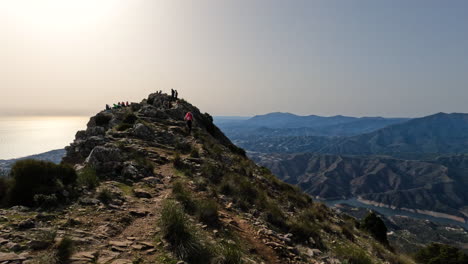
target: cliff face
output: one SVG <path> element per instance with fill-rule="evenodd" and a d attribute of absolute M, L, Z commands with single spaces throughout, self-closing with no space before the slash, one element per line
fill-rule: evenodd
<path fill-rule="evenodd" d="M 310 197 L 294 187 L 278 180 L 266 169 L 258 166 L 247 158 L 244 151 L 233 145 L 213 123 L 211 117 L 183 100 L 173 101 L 166 94 L 152 94 L 146 99 L 129 107 L 104 111 L 91 118 L 86 131 L 79 131 L 74 142 L 68 147 L 63 162 L 74 166 L 78 173 L 77 190 L 80 194 L 75 201 L 60 208 L 44 212 L 39 209 L 15 208 L 0 211 L 1 217 L 8 220 L 0 224 L 6 235 L 0 234 L 1 249 L 15 253 L 0 253 L 1 263 L 52 263 L 60 247 L 55 246 L 53 240 L 62 240 L 67 237 L 74 241 L 72 263 L 185 263 L 324 263 L 341 263 L 345 261 L 367 260 L 377 263 L 413 263 L 396 255 L 373 239 L 369 234 L 356 228 L 355 220 L 338 215 L 321 204 L 313 203 Z M 194 114 L 194 128 L 192 134 L 188 136 L 183 118 L 188 110 Z"/>

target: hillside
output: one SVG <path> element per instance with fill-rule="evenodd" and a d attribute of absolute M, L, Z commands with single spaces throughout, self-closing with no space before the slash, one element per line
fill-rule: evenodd
<path fill-rule="evenodd" d="M 468 188 L 466 176 L 467 166 L 467 157 L 463 155 L 443 157 L 433 161 L 425 161 L 403 160 L 385 157 L 371 156 L 364 157 L 329 155 L 322 155 L 309 153 L 301 154 L 261 154 L 253 157 L 259 164 L 268 167 L 276 175 L 287 182 L 301 187 L 305 192 L 323 199 L 344 199 L 353 197 L 384 206 L 443 213 L 450 215 L 445 217 L 455 218 L 462 222 L 466 218 L 465 207 L 468 203 L 468 197 L 465 190 Z"/>
<path fill-rule="evenodd" d="M 409 259 L 395 254 L 385 245 L 374 239 L 375 234 L 361 229 L 355 219 L 337 214 L 321 204 L 313 202 L 310 197 L 291 185 L 281 182 L 267 170 L 258 166 L 246 157 L 244 151 L 233 145 L 213 123 L 213 119 L 185 101 L 169 102 L 169 95 L 152 93 L 148 98 L 129 107 L 102 112 L 91 118 L 86 131 L 79 131 L 74 142 L 67 148 L 61 169 L 71 173 L 65 164 L 73 165 L 79 176 L 74 183 L 73 177 L 59 179 L 52 184 L 67 188 L 51 195 L 41 193 L 41 187 L 33 190 L 41 194 L 27 204 L 42 203 L 31 207 L 17 206 L 0 210 L 0 263 L 110 263 L 114 264 L 133 263 L 226 263 L 266 263 L 270 264 L 303 263 L 414 263 Z M 187 111 L 193 112 L 195 125 L 192 135 L 187 135 L 182 118 Z M 35 162 L 24 162 L 12 169 L 12 175 L 23 175 L 26 168 Z M 45 163 L 37 163 L 35 170 L 41 171 L 41 166 L 54 167 Z"/>
<path fill-rule="evenodd" d="M 417 153 L 468 153 L 468 114 L 455 113 L 451 114 L 439 113 L 429 116 L 415 119 L 402 123 L 389 126 L 373 132 L 344 139 L 326 147 L 320 151 L 321 153 L 340 154 L 358 155 L 381 154 L 399 155 Z"/>

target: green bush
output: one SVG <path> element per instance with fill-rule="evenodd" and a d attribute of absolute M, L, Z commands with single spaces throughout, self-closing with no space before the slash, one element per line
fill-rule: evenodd
<path fill-rule="evenodd" d="M 8 194 L 8 200 L 10 204 L 17 205 L 34 206 L 34 196 L 39 194 L 46 195 L 56 194 L 59 199 L 62 198 L 63 192 L 65 190 L 71 190 L 77 179 L 77 175 L 73 168 L 65 165 L 59 165 L 49 162 L 33 160 L 23 160 L 15 163 L 11 171 L 11 176 L 13 180 L 11 187 Z"/>
<path fill-rule="evenodd" d="M 74 251 L 74 244 L 73 240 L 67 237 L 65 237 L 58 243 L 56 251 L 56 255 L 57 263 L 62 264 L 70 263 L 69 262 L 71 257 Z"/>
<path fill-rule="evenodd" d="M 460 250 L 452 246 L 441 244 L 435 243 L 431 243 L 431 244 L 419 250 L 415 255 L 415 259 L 418 263 L 425 264 L 468 264 L 468 255 L 464 253 Z"/>
<path fill-rule="evenodd" d="M 218 262 L 215 263 L 222 264 L 239 264 L 243 263 L 242 260 L 242 253 L 238 246 L 226 243 L 224 243 L 220 245 L 220 258 Z"/>
<path fill-rule="evenodd" d="M 189 143 L 183 142 L 176 142 L 175 147 L 177 150 L 184 154 L 188 154 L 192 152 L 192 147 Z"/>
<path fill-rule="evenodd" d="M 96 188 L 99 184 L 99 179 L 98 177 L 95 169 L 90 167 L 86 167 L 78 173 L 77 184 L 80 186 L 86 187 L 87 188 L 92 189 Z"/>
<path fill-rule="evenodd" d="M 100 191 L 97 196 L 97 200 L 98 198 L 103 204 L 108 205 L 114 198 L 110 190 L 106 188 L 105 188 L 101 190 Z"/>
<path fill-rule="evenodd" d="M 265 212 L 265 220 L 274 226 L 284 231 L 287 227 L 286 221 L 286 217 L 283 212 L 276 203 L 270 202 L 266 205 Z"/>
<path fill-rule="evenodd" d="M 381 218 L 377 216 L 374 212 L 370 212 L 363 220 L 361 224 L 361 228 L 369 232 L 375 239 L 384 244 L 388 245 L 387 234 L 387 228 Z"/>
<path fill-rule="evenodd" d="M 209 180 L 214 183 L 217 184 L 221 181 L 223 175 L 222 171 L 224 171 L 211 163 L 207 162 L 202 165 L 201 170 L 202 175 Z"/>
<path fill-rule="evenodd" d="M 296 218 L 288 222 L 289 233 L 293 234 L 293 240 L 299 243 L 306 243 L 310 242 L 311 237 L 315 243 L 314 246 L 320 249 L 325 249 L 325 246 L 320 236 L 320 228 L 316 225 L 309 221 L 301 218 Z"/>
<path fill-rule="evenodd" d="M 185 213 L 182 207 L 173 201 L 164 201 L 161 212 L 160 224 L 163 237 L 168 241 L 172 250 L 177 257 L 186 261 L 192 264 L 197 264 L 208 263 L 212 256 L 211 250 L 202 243 L 193 226 L 191 226 Z"/>
<path fill-rule="evenodd" d="M 353 242 L 355 241 L 355 238 L 350 228 L 346 226 L 343 226 L 342 229 L 342 234 L 349 240 Z"/>
<path fill-rule="evenodd" d="M 138 118 L 134 113 L 130 112 L 128 113 L 124 116 L 123 123 L 131 125 L 134 125 L 138 119 Z"/>
<path fill-rule="evenodd" d="M 34 198 L 34 203 L 41 208 L 47 209 L 56 207 L 60 204 L 59 203 L 57 196 L 54 194 L 47 195 L 41 194 L 35 194 L 33 200 Z"/>
<path fill-rule="evenodd" d="M 347 247 L 343 246 L 335 249 L 335 251 L 339 257 L 340 258 L 342 259 L 342 263 L 345 264 L 373 264 L 372 260 L 369 257 L 362 249 L 355 247 Z"/>
<path fill-rule="evenodd" d="M 184 183 L 181 181 L 175 181 L 173 185 L 172 193 L 175 199 L 180 202 L 186 211 L 192 214 L 197 210 L 196 205 L 190 191 L 186 188 Z"/>
<path fill-rule="evenodd" d="M 217 203 L 211 200 L 202 200 L 197 203 L 197 217 L 199 221 L 204 223 L 209 226 L 215 226 L 219 224 L 218 206 Z"/>
<path fill-rule="evenodd" d="M 2 205 L 5 201 L 6 197 L 7 199 L 7 194 L 12 184 L 11 180 L 12 179 L 1 176 L 0 177 L 0 205 Z"/>

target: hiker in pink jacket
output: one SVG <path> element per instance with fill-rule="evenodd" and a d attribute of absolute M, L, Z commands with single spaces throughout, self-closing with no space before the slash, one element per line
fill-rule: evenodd
<path fill-rule="evenodd" d="M 191 134 L 192 128 L 193 116 L 191 112 L 187 112 L 184 118 L 184 119 L 186 122 L 187 127 L 188 131 L 188 134 Z"/>

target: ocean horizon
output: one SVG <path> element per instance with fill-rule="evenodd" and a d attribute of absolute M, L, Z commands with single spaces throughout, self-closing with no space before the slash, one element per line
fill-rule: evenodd
<path fill-rule="evenodd" d="M 0 160 L 19 158 L 42 153 L 52 150 L 64 148 L 73 141 L 77 131 L 85 129 L 88 121 L 90 117 L 84 116 L 0 116 Z"/>

